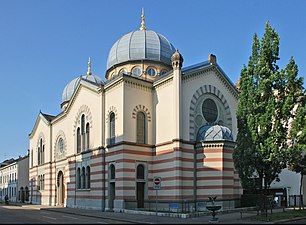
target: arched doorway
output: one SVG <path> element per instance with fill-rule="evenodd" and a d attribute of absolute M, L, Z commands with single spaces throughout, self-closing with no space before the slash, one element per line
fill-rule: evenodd
<path fill-rule="evenodd" d="M 136 190 L 137 208 L 144 208 L 144 204 L 145 190 L 145 169 L 143 165 L 141 164 L 140 163 L 137 167 L 137 172 L 136 176 L 137 180 L 136 185 Z"/>
<path fill-rule="evenodd" d="M 109 209 L 112 210 L 113 210 L 114 206 L 115 194 L 115 168 L 114 164 L 111 164 L 109 168 L 109 178 L 110 176 L 109 183 Z"/>
<path fill-rule="evenodd" d="M 62 205 L 63 207 L 64 203 L 65 192 L 64 187 L 64 179 L 63 172 L 61 171 L 59 171 L 57 177 L 57 201 L 58 205 Z"/>

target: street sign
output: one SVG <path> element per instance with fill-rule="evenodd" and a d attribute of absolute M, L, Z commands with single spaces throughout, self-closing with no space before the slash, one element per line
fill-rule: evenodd
<path fill-rule="evenodd" d="M 156 190 L 160 190 L 161 186 L 161 177 L 154 177 L 153 180 L 153 189 Z"/>

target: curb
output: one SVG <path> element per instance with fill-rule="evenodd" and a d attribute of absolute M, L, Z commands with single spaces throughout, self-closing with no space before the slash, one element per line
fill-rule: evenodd
<path fill-rule="evenodd" d="M 273 225 L 274 224 L 282 223 L 295 221 L 299 220 L 306 219 L 305 215 L 304 217 L 298 217 L 290 219 L 285 219 L 281 220 L 273 221 Z"/>

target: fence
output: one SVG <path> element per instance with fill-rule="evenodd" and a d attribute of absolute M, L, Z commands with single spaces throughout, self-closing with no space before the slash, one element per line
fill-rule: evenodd
<path fill-rule="evenodd" d="M 158 212 L 174 212 L 183 213 L 202 212 L 207 211 L 206 206 L 212 204 L 208 199 L 204 199 L 202 200 L 195 200 L 197 201 L 190 200 L 172 201 L 158 200 L 157 207 Z M 138 201 L 134 200 L 125 200 L 124 204 L 126 209 L 129 209 L 143 211 L 156 211 L 156 200 L 144 200 L 143 205 L 145 206 L 142 208 L 137 208 Z M 220 205 L 222 206 L 221 210 L 227 210 L 235 208 L 240 207 L 240 198 L 236 198 L 238 199 L 216 199 L 215 203 L 216 205 Z"/>
<path fill-rule="evenodd" d="M 300 196 L 298 195 L 289 195 L 289 206 L 292 207 L 299 207 L 300 205 Z M 301 204 L 302 206 L 304 205 L 303 198 L 303 194 L 301 197 Z"/>

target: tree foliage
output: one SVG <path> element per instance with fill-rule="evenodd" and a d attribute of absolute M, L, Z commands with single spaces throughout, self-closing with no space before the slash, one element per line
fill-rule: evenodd
<path fill-rule="evenodd" d="M 254 177 L 258 177 L 260 182 L 264 180 L 264 184 L 260 183 L 260 189 L 264 186 L 265 190 L 269 185 L 288 164 L 288 158 L 299 153 L 290 150 L 288 142 L 289 126 L 290 119 L 294 117 L 293 110 L 299 96 L 301 96 L 303 82 L 302 78 L 297 78 L 298 72 L 298 68 L 292 56 L 288 64 L 284 69 L 280 70 L 278 65 L 279 55 L 279 35 L 267 21 L 264 35 L 260 42 L 257 34 L 254 35 L 252 49 L 252 54 L 249 59 L 248 65 L 242 68 L 240 78 L 240 92 L 238 104 L 237 117 L 238 132 L 237 137 L 237 145 L 233 155 L 235 167 L 238 170 L 242 185 L 246 189 L 255 188 Z"/>

